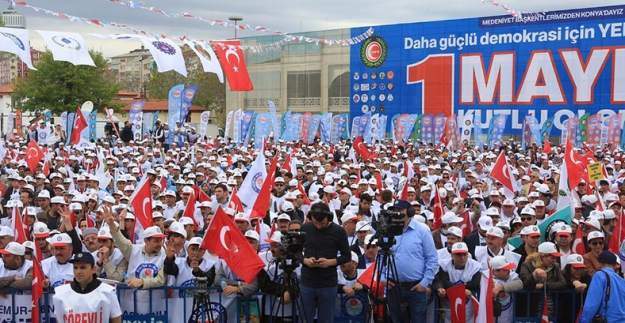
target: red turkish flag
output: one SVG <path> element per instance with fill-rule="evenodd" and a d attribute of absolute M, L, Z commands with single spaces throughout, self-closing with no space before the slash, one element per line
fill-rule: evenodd
<path fill-rule="evenodd" d="M 140 222 L 144 229 L 150 226 L 152 226 L 153 221 L 152 218 L 152 199 L 150 187 L 151 185 L 149 180 L 143 180 L 139 187 L 131 197 L 130 204 L 133 208 L 136 219 Z"/>
<path fill-rule="evenodd" d="M 24 226 L 22 216 L 20 211 L 18 207 L 13 207 L 12 214 L 12 220 L 13 230 L 15 241 L 21 244 L 27 240 L 26 231 L 24 230 Z"/>
<path fill-rule="evenodd" d="M 577 227 L 579 228 L 576 231 L 576 236 L 573 242 L 573 244 L 572 248 L 575 253 L 582 255 L 586 254 L 586 249 L 583 240 L 583 233 L 581 227 Z"/>
<path fill-rule="evenodd" d="M 42 173 L 47 177 L 49 176 L 51 171 L 50 170 L 50 164 L 49 160 L 45 160 L 44 163 L 42 170 Z"/>
<path fill-rule="evenodd" d="M 377 157 L 375 153 L 371 152 L 368 147 L 364 144 L 362 136 L 357 136 L 354 140 L 352 145 L 356 154 L 360 156 L 363 160 L 363 161 L 367 161 L 369 160 Z"/>
<path fill-rule="evenodd" d="M 498 181 L 505 187 L 512 192 L 516 191 L 514 186 L 512 180 L 509 167 L 503 149 L 499 155 L 490 173 L 490 176 Z"/>
<path fill-rule="evenodd" d="M 161 192 L 164 192 L 167 188 L 167 180 L 165 176 L 161 176 L 160 182 L 161 184 Z"/>
<path fill-rule="evenodd" d="M 466 305 L 465 301 L 466 297 L 464 284 L 458 284 L 447 289 L 446 292 L 449 303 L 451 315 L 451 323 L 462 323 L 466 322 Z"/>
<path fill-rule="evenodd" d="M 547 154 L 551 153 L 552 149 L 552 147 L 550 142 L 546 137 L 543 143 L 543 151 L 546 155 Z"/>
<path fill-rule="evenodd" d="M 264 218 L 269 210 L 271 203 L 271 191 L 273 186 L 274 176 L 277 166 L 278 159 L 276 154 L 271 163 L 270 169 L 264 181 L 260 191 L 254 204 L 251 211 L 250 218 Z"/>
<path fill-rule="evenodd" d="M 232 192 L 229 204 L 229 207 L 233 209 L 237 212 L 243 212 L 244 210 L 243 204 L 239 198 L 237 194 L 237 188 L 235 187 Z"/>
<path fill-rule="evenodd" d="M 88 127 L 88 124 L 79 106 L 76 111 L 75 116 L 73 128 L 71 133 L 70 142 L 70 143 L 74 145 L 79 143 L 80 141 L 81 134 L 84 129 Z"/>
<path fill-rule="evenodd" d="M 231 91 L 253 91 L 253 85 L 246 66 L 244 54 L 240 46 L 240 41 L 219 41 L 211 44 L 226 76 Z"/>
<path fill-rule="evenodd" d="M 373 262 L 358 276 L 357 281 L 364 286 L 371 288 L 371 284 L 373 281 L 375 285 L 373 276 L 376 265 L 376 262 Z"/>
<path fill-rule="evenodd" d="M 433 221 L 432 229 L 435 230 L 440 228 L 442 224 L 442 216 L 444 212 L 443 206 L 438 190 L 438 188 L 434 187 L 435 193 L 434 197 L 432 201 L 433 213 L 434 220 Z"/>
<path fill-rule="evenodd" d="M 201 246 L 204 249 L 224 260 L 228 266 L 236 276 L 242 279 L 247 283 L 251 283 L 256 277 L 259 271 L 264 268 L 264 264 L 256 252 L 242 234 L 234 222 L 220 207 L 217 211 L 205 233 Z"/>
<path fill-rule="evenodd" d="M 288 171 L 292 171 L 291 166 L 291 161 L 292 159 L 291 154 L 288 154 L 285 159 L 282 165 L 281 169 L 284 169 Z"/>
<path fill-rule="evenodd" d="M 307 194 L 301 182 L 298 182 L 298 191 L 302 194 L 303 198 L 303 204 L 307 205 L 311 205 L 311 203 L 312 203 Z"/>
<path fill-rule="evenodd" d="M 197 223 L 195 221 L 194 215 L 195 211 L 195 205 L 197 200 L 195 192 L 192 192 L 189 197 L 187 201 L 187 203 L 183 212 L 182 216 L 191 218 L 197 227 Z"/>
<path fill-rule="evenodd" d="M 40 322 L 39 304 L 39 300 L 43 294 L 43 289 L 44 275 L 41 266 L 40 260 L 42 256 L 41 254 L 41 250 L 37 247 L 37 243 L 35 241 L 34 246 L 35 250 L 33 258 L 33 262 L 32 266 L 33 270 L 33 275 L 31 291 L 32 297 L 32 312 L 31 316 L 32 322 Z"/>
<path fill-rule="evenodd" d="M 376 182 L 377 187 L 379 191 L 382 191 L 383 189 L 383 183 L 381 175 L 379 172 L 376 172 L 374 175 Z"/>
<path fill-rule="evenodd" d="M 193 185 L 193 189 L 196 197 L 196 200 L 201 203 L 202 202 L 206 201 L 210 201 L 210 197 L 198 186 L 197 185 Z"/>
<path fill-rule="evenodd" d="M 463 223 L 461 227 L 464 236 L 468 236 L 473 230 L 473 227 L 469 211 L 467 210 L 466 210 L 460 214 L 459 213 L 459 217 L 463 218 Z"/>
<path fill-rule="evenodd" d="M 542 309 L 541 323 L 551 323 L 549 319 L 548 307 L 547 300 L 547 295 L 545 291 L 544 295 L 543 310 Z"/>
<path fill-rule="evenodd" d="M 33 173 L 36 172 L 40 162 L 44 157 L 44 153 L 43 151 L 34 140 L 31 140 L 28 145 L 26 151 L 26 158 L 25 158 L 29 168 Z"/>
<path fill-rule="evenodd" d="M 582 155 L 574 150 L 570 141 L 567 141 L 565 148 L 564 159 L 565 164 L 567 169 L 567 173 L 569 181 L 569 187 L 572 191 L 579 183 L 583 179 L 587 182 L 585 183 L 590 183 L 587 172 L 587 159 Z"/>

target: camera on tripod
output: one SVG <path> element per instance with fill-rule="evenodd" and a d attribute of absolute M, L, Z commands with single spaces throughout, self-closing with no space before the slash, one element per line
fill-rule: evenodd
<path fill-rule="evenodd" d="M 282 250 L 282 254 L 279 258 L 281 268 L 284 270 L 288 270 L 292 271 L 301 263 L 303 256 L 303 250 L 305 239 L 305 233 L 297 231 L 289 231 L 289 232 L 282 234 L 281 241 Z"/>
<path fill-rule="evenodd" d="M 382 249 L 386 250 L 393 246 L 395 242 L 395 237 L 403 233 L 404 223 L 404 214 L 393 207 L 389 207 L 388 209 L 382 209 L 378 217 L 377 226 L 375 238 L 378 240 L 378 244 Z"/>

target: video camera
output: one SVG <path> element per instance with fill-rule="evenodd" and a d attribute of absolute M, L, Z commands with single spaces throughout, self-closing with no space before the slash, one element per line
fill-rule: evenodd
<path fill-rule="evenodd" d="M 292 271 L 300 264 L 303 258 L 303 251 L 305 239 L 305 233 L 297 231 L 290 231 L 283 234 L 281 238 L 282 251 L 282 255 L 279 260 L 280 260 L 280 267 L 284 270 L 288 270 Z"/>
<path fill-rule="evenodd" d="M 397 210 L 392 207 L 388 209 L 382 209 L 378 217 L 376 233 L 376 237 L 378 241 L 378 245 L 383 249 L 388 249 L 394 244 L 395 240 L 395 236 L 401 235 L 403 233 L 404 223 L 404 219 L 405 215 L 401 212 Z"/>

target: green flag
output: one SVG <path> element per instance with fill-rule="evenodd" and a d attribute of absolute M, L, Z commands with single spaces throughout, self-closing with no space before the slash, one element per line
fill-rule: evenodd
<path fill-rule="evenodd" d="M 547 218 L 540 224 L 538 226 L 540 230 L 541 234 L 541 242 L 547 241 L 548 236 L 552 226 L 558 222 L 563 222 L 570 225 L 571 223 L 571 205 L 557 211 L 553 214 Z M 520 236 L 518 236 L 508 240 L 508 244 L 509 244 L 515 248 L 518 248 L 522 243 Z"/>

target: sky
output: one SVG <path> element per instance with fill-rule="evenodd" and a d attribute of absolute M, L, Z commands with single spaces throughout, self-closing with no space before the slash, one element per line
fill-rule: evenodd
<path fill-rule="evenodd" d="M 230 0 L 226 1 L 204 0 L 141 0 L 145 6 L 153 6 L 172 13 L 188 12 L 209 19 L 226 19 L 231 16 L 239 16 L 248 24 L 265 26 L 275 30 L 287 32 L 295 32 L 378 25 L 395 23 L 440 20 L 506 14 L 503 9 L 479 0 L 388 0 L 384 1 L 364 0 L 315 0 Z M 127 24 L 139 29 L 156 34 L 175 35 L 186 35 L 190 37 L 205 40 L 231 38 L 234 33 L 233 29 L 210 25 L 203 22 L 182 18 L 167 17 L 138 9 L 132 9 L 113 3 L 109 0 L 27 0 L 30 5 L 82 17 Z M 50 30 L 78 32 L 83 34 L 90 48 L 103 52 L 106 57 L 125 53 L 140 46 L 139 42 L 101 39 L 88 35 L 92 33 L 108 34 L 115 33 L 128 33 L 127 29 L 101 28 L 78 22 L 73 22 L 38 13 L 29 8 L 17 7 L 18 11 L 26 16 L 27 28 L 31 30 Z M 520 12 L 529 12 L 623 4 L 623 0 L 592 1 L 587 0 L 497 0 Z M 39 36 L 31 33 L 32 46 L 41 50 L 43 45 Z M 262 35 L 260 33 L 241 31 L 239 37 Z M 1 2 L 0 7 L 8 5 Z"/>

